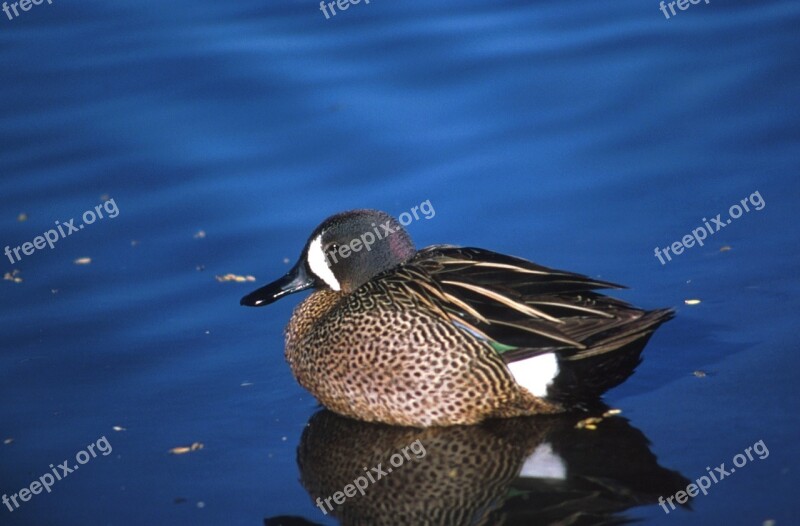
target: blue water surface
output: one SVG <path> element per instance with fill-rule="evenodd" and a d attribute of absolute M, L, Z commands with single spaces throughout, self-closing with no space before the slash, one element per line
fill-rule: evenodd
<path fill-rule="evenodd" d="M 656 332 L 635 375 L 605 398 L 640 432 L 660 465 L 693 480 L 762 439 L 769 451 L 692 501 L 691 508 L 665 512 L 655 502 L 627 502 L 615 516 L 655 524 L 800 524 L 798 444 L 798 344 L 800 139 L 800 4 L 789 0 L 700 2 L 666 20 L 656 1 L 361 2 L 327 20 L 315 1 L 56 1 L 32 5 L 13 19 L 0 12 L 0 249 L 20 246 L 45 232 L 111 199 L 119 215 L 96 220 L 54 244 L 16 260 L 0 254 L 0 338 L 0 494 L 15 493 L 104 436 L 112 448 L 12 511 L 0 504 L 0 524 L 44 525 L 205 524 L 290 524 L 286 518 L 333 525 L 337 520 L 320 512 L 306 488 L 301 436 L 319 405 L 294 381 L 283 357 L 283 328 L 300 297 L 291 297 L 261 310 L 239 307 L 240 296 L 288 271 L 313 228 L 328 215 L 352 208 L 378 208 L 397 215 L 429 200 L 436 214 L 407 226 L 418 247 L 441 242 L 482 247 L 628 285 L 616 296 L 646 308 L 675 307 L 678 316 Z M 764 202 L 663 265 L 653 251 L 670 245 L 756 192 Z M 196 444 L 194 452 L 174 455 L 169 450 Z M 229 273 L 256 281 L 217 281 Z"/>

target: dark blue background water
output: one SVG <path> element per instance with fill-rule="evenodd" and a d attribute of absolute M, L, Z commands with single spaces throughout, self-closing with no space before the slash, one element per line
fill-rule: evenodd
<path fill-rule="evenodd" d="M 798 524 L 798 444 L 798 225 L 800 5 L 795 2 L 702 2 L 666 21 L 655 2 L 396 2 L 373 0 L 326 20 L 315 2 L 53 1 L 9 20 L 0 12 L 0 246 L 17 246 L 111 197 L 120 211 L 12 265 L 3 255 L 1 273 L 19 270 L 22 282 L 0 281 L 0 492 L 12 494 L 105 434 L 113 448 L 12 513 L 0 506 L 0 524 L 259 524 L 266 516 L 295 515 L 328 524 L 298 481 L 297 445 L 317 402 L 294 381 L 282 357 L 282 332 L 297 296 L 260 310 L 239 307 L 241 295 L 287 271 L 315 224 L 331 213 L 358 207 L 380 208 L 396 215 L 430 199 L 436 215 L 408 226 L 419 247 L 438 242 L 479 246 L 629 285 L 619 296 L 647 308 L 676 306 L 679 316 L 656 333 L 636 374 L 606 398 L 649 438 L 660 463 L 693 479 L 761 439 L 771 451 L 693 501 L 692 510 L 666 514 L 657 506 L 637 507 L 626 514 L 653 524 Z M 766 204 L 662 266 L 653 254 L 757 190 Z M 216 282 L 216 274 L 255 275 L 257 283 Z M 168 449 L 201 441 L 205 449 L 181 456 L 168 455 Z"/>

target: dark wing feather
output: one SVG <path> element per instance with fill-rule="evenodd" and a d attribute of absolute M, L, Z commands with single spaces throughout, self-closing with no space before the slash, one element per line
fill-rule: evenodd
<path fill-rule="evenodd" d="M 577 274 L 548 268 L 526 260 L 481 249 L 439 245 L 423 249 L 410 261 L 392 272 L 386 279 L 398 282 L 428 305 L 432 304 L 455 323 L 475 333 L 506 345 L 522 348 L 503 356 L 508 362 L 538 353 L 559 350 L 577 359 L 585 354 L 592 355 L 597 351 L 591 346 L 610 341 L 618 341 L 641 336 L 643 328 L 636 329 L 635 322 L 646 313 L 621 301 L 598 294 L 595 289 L 624 288 L 618 285 Z"/>

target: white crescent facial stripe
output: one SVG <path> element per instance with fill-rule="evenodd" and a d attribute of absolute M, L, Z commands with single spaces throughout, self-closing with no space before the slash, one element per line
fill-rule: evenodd
<path fill-rule="evenodd" d="M 309 267 L 314 274 L 325 282 L 332 290 L 337 291 L 341 290 L 340 285 L 336 279 L 334 274 L 328 265 L 326 257 L 322 247 L 322 236 L 320 233 L 310 244 L 307 253 L 307 259 Z"/>
<path fill-rule="evenodd" d="M 559 372 L 558 361 L 555 353 L 547 353 L 507 364 L 510 371 L 516 382 L 536 396 L 543 397 L 547 395 L 547 389 Z"/>

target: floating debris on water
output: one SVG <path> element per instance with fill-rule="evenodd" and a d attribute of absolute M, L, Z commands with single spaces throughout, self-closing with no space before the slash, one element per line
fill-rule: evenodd
<path fill-rule="evenodd" d="M 4 280 L 6 280 L 11 281 L 15 283 L 19 283 L 23 281 L 23 280 L 20 276 L 19 278 L 20 271 L 17 269 L 13 270 L 4 274 Z"/>
<path fill-rule="evenodd" d="M 602 422 L 603 418 L 601 417 L 589 417 L 578 422 L 575 427 L 577 429 L 584 429 L 595 430 L 598 423 Z"/>
<path fill-rule="evenodd" d="M 170 454 L 179 455 L 188 453 L 203 449 L 204 445 L 199 442 L 195 442 L 189 446 L 181 446 L 170 449 L 169 452 Z"/>
<path fill-rule="evenodd" d="M 200 230 L 193 235 L 194 239 L 203 239 L 206 237 L 206 233 L 204 230 Z"/>
<path fill-rule="evenodd" d="M 708 374 L 704 371 L 700 370 L 695 370 L 693 373 L 694 376 L 700 378 L 706 377 L 707 375 Z"/>
<path fill-rule="evenodd" d="M 12 443 L 14 440 L 14 439 L 10 437 L 5 439 L 4 439 L 3 443 L 4 445 L 8 445 Z"/>
<path fill-rule="evenodd" d="M 27 220 L 28 219 L 28 215 L 26 213 L 22 212 L 18 214 L 17 219 L 18 222 L 23 222 Z"/>
<path fill-rule="evenodd" d="M 593 431 L 597 429 L 597 425 L 606 419 L 619 414 L 622 412 L 620 409 L 610 409 L 605 412 L 599 417 L 589 417 L 582 420 L 578 422 L 575 426 L 576 429 L 585 429 Z"/>
<path fill-rule="evenodd" d="M 251 275 L 243 276 L 232 274 L 227 274 L 223 276 L 216 275 L 215 278 L 218 282 L 225 282 L 229 281 L 242 282 L 249 282 L 256 281 L 255 277 Z"/>
<path fill-rule="evenodd" d="M 113 426 L 112 429 L 117 432 L 126 431 L 126 428 L 121 426 Z"/>
<path fill-rule="evenodd" d="M 83 257 L 74 260 L 74 264 L 79 265 L 87 265 L 91 263 L 92 259 L 89 257 Z"/>
<path fill-rule="evenodd" d="M 724 245 L 726 246 L 722 246 L 719 250 L 721 252 L 726 252 L 732 250 L 732 247 L 728 245 Z"/>
<path fill-rule="evenodd" d="M 699 299 L 687 299 L 683 302 L 687 305 L 697 305 L 701 303 L 701 300 Z"/>

